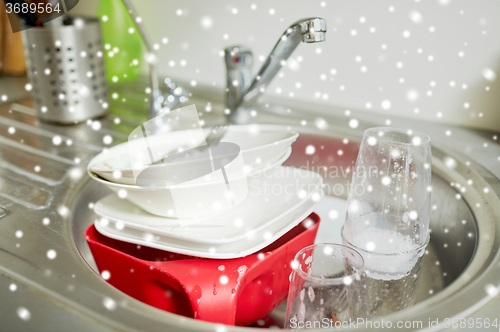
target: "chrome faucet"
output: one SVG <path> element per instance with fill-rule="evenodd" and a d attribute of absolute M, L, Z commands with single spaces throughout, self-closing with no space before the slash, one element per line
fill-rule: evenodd
<path fill-rule="evenodd" d="M 229 123 L 245 123 L 249 121 L 252 107 L 259 97 L 265 90 L 267 86 L 272 80 L 301 41 L 307 43 L 313 43 L 325 41 L 326 29 L 326 22 L 323 18 L 313 17 L 299 20 L 286 29 L 271 52 L 261 68 L 255 78 L 251 82 L 251 75 L 253 60 L 252 52 L 247 48 L 243 46 L 233 46 L 225 49 L 225 60 L 227 71 L 226 108 Z"/>

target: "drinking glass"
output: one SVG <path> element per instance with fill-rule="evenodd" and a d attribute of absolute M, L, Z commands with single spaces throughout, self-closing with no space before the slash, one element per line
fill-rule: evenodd
<path fill-rule="evenodd" d="M 369 279 L 371 307 L 371 316 L 378 316 L 402 309 L 413 303 L 416 283 L 424 252 L 429 239 L 431 156 L 430 137 L 420 132 L 391 128 L 381 127 L 366 129 L 360 148 L 349 194 L 346 220 L 342 234 L 344 243 L 359 251 L 365 260 L 365 268 Z"/>
<path fill-rule="evenodd" d="M 363 257 L 352 248 L 338 244 L 316 244 L 304 248 L 298 252 L 292 264 L 293 270 L 291 275 L 286 314 L 285 328 L 297 329 L 320 328 L 328 328 L 346 326 L 353 321 L 358 323 L 366 321 L 369 317 L 368 300 L 368 292 Z"/>

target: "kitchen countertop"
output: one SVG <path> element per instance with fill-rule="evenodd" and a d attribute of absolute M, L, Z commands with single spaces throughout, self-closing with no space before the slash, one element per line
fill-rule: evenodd
<path fill-rule="evenodd" d="M 87 331 L 91 325 L 94 331 L 141 329 L 141 322 L 137 322 L 134 316 L 128 317 L 121 309 L 109 312 L 103 317 L 103 298 L 117 296 L 118 291 L 109 287 L 105 281 L 96 282 L 95 274 L 82 259 L 75 260 L 79 250 L 72 241 L 69 217 L 72 212 L 71 200 L 88 181 L 84 168 L 91 157 L 107 146 L 102 139 L 106 136 L 112 136 L 113 144 L 126 141 L 128 135 L 146 115 L 139 98 L 136 106 L 123 105 L 117 101 L 111 102 L 111 114 L 98 120 L 100 126 L 93 126 L 91 121 L 72 126 L 60 126 L 38 122 L 24 87 L 26 81 L 22 78 L 1 78 L 0 93 L 8 95 L 8 100 L 0 105 L 0 295 L 5 300 L 0 303 L 1 330 L 24 330 L 43 326 L 43 330 L 66 331 L 69 325 L 73 331 Z M 410 128 L 428 133 L 435 144 L 455 158 L 462 158 L 465 162 L 476 163 L 488 170 L 491 179 L 500 179 L 500 143 L 492 138 L 496 133 L 391 117 L 391 126 Z M 314 112 L 304 111 L 312 107 L 307 103 L 266 97 L 262 110 L 256 117 L 256 121 L 301 126 L 302 119 L 313 124 L 320 117 L 332 125 L 323 130 L 334 130 L 338 134 L 357 141 L 366 127 L 384 125 L 386 117 L 352 109 L 347 117 L 344 109 L 314 105 Z M 219 90 L 215 95 L 212 89 L 198 88 L 192 92 L 196 97 L 192 99 L 201 111 L 209 100 L 214 110 L 222 110 Z M 149 316 L 148 330 L 164 330 L 169 325 L 154 314 L 159 311 L 136 301 L 131 301 L 124 304 L 130 310 L 143 310 L 147 307 Z M 204 113 L 207 126 L 221 120 L 219 112 Z M 195 330 L 206 330 L 206 325 L 196 322 L 189 327 Z M 359 128 L 349 128 L 349 119 L 359 119 Z M 500 197 L 500 188 L 496 183 L 492 190 Z M 28 316 L 22 308 L 29 310 L 30 320 L 15 319 Z M 16 100 L 25 107 L 9 107 Z M 317 127 L 308 125 L 307 130 L 320 131 Z M 56 259 L 49 258 L 51 249 L 55 251 Z M 446 136 L 446 130 L 451 130 L 452 136 Z"/>

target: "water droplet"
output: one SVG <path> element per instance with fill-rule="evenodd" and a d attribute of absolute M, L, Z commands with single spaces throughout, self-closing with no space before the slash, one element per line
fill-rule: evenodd
<path fill-rule="evenodd" d="M 382 183 L 385 187 L 386 186 L 390 185 L 391 181 L 390 177 L 386 176 L 382 178 Z"/>
<path fill-rule="evenodd" d="M 31 316 L 31 314 L 29 310 L 23 307 L 19 307 L 17 310 L 17 313 L 20 318 L 25 321 L 30 320 Z"/>
<path fill-rule="evenodd" d="M 494 81 L 496 79 L 496 75 L 494 71 L 493 70 L 489 68 L 484 68 L 482 72 L 484 78 L 489 81 Z"/>
<path fill-rule="evenodd" d="M 102 272 L 101 275 L 104 280 L 108 280 L 110 277 L 111 276 L 109 271 L 106 270 Z"/>
<path fill-rule="evenodd" d="M 55 259 L 57 255 L 56 251 L 52 249 L 51 249 L 47 251 L 47 257 L 52 260 L 53 259 Z"/>
<path fill-rule="evenodd" d="M 305 152 L 307 155 L 311 155 L 315 153 L 315 147 L 312 145 L 308 145 L 306 148 Z"/>
<path fill-rule="evenodd" d="M 112 299 L 107 297 L 103 299 L 103 303 L 104 307 L 108 309 L 109 310 L 115 310 L 116 308 L 116 302 Z"/>
<path fill-rule="evenodd" d="M 311 302 L 314 302 L 315 297 L 315 293 L 313 288 L 310 286 L 309 285 L 308 292 L 308 296 Z"/>

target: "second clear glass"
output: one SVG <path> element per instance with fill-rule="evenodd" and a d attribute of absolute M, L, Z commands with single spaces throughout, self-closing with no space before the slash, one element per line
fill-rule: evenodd
<path fill-rule="evenodd" d="M 365 320 L 369 318 L 368 297 L 368 290 L 363 258 L 358 252 L 351 248 L 337 244 L 317 244 L 305 248 L 298 252 L 293 262 L 293 271 L 291 276 L 286 315 L 285 328 L 297 329 L 320 328 L 328 328 L 344 326 L 346 322 Z"/>

